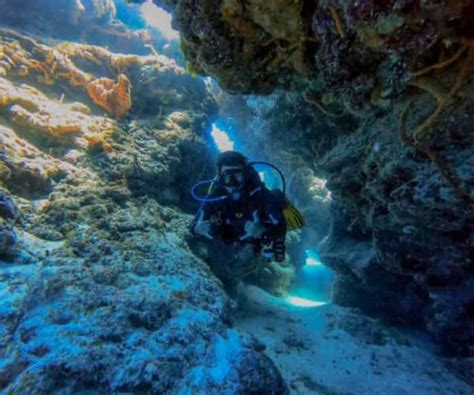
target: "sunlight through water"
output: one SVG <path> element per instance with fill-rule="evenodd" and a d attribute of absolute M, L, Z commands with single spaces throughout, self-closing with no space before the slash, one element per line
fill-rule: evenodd
<path fill-rule="evenodd" d="M 290 304 L 301 307 L 319 307 L 330 303 L 330 295 L 334 276 L 332 271 L 325 266 L 321 261 L 317 251 L 309 249 L 305 251 L 305 263 L 298 274 L 290 291 L 290 296 L 286 299 Z"/>
<path fill-rule="evenodd" d="M 221 129 L 214 123 L 212 126 L 211 135 L 216 145 L 218 150 L 221 152 L 231 150 L 235 149 L 234 148 L 234 143 L 231 139 L 227 132 Z"/>
<path fill-rule="evenodd" d="M 296 296 L 288 296 L 286 300 L 291 304 L 295 306 L 304 307 L 320 307 L 324 305 L 328 304 L 328 302 L 324 301 L 311 300 Z"/>
<path fill-rule="evenodd" d="M 179 40 L 179 32 L 173 29 L 171 25 L 172 16 L 168 13 L 154 4 L 150 1 L 145 3 L 141 6 L 141 10 L 142 16 L 148 25 L 160 31 L 164 38 L 168 40 Z"/>
<path fill-rule="evenodd" d="M 305 251 L 306 255 L 306 260 L 305 262 L 306 266 L 323 266 L 322 262 L 320 261 L 319 254 L 317 254 L 317 252 L 311 250 L 307 250 Z"/>

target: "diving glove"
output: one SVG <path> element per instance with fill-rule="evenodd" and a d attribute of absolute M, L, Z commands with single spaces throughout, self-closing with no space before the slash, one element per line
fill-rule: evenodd
<path fill-rule="evenodd" d="M 247 221 L 245 224 L 244 235 L 240 237 L 240 240 L 244 240 L 257 238 L 260 237 L 264 230 L 260 223 L 259 217 L 257 211 L 253 211 L 253 220 L 251 221 Z"/>
<path fill-rule="evenodd" d="M 285 259 L 285 250 L 284 239 L 279 239 L 275 240 L 264 240 L 263 245 L 262 253 L 265 259 L 269 262 L 273 260 L 277 262 L 283 262 Z"/>
<path fill-rule="evenodd" d="M 204 220 L 204 212 L 201 210 L 193 227 L 193 232 L 200 235 L 212 240 L 213 238 L 211 234 L 211 222 L 208 220 Z"/>

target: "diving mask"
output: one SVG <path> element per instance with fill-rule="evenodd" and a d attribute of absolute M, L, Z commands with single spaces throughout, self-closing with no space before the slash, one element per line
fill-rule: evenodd
<path fill-rule="evenodd" d="M 244 170 L 240 168 L 238 169 L 230 169 L 223 172 L 220 177 L 224 186 L 229 187 L 239 188 L 244 184 L 245 178 Z"/>

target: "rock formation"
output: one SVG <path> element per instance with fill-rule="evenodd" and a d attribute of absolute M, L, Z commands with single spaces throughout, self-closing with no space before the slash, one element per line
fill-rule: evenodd
<path fill-rule="evenodd" d="M 161 56 L 118 55 L 99 47 L 70 43 L 57 45 L 10 30 L 0 30 L 0 235 L 0 391 L 16 393 L 82 392 L 86 391 L 160 393 L 208 389 L 217 393 L 263 391 L 286 393 L 287 388 L 273 362 L 262 353 L 262 345 L 254 338 L 229 328 L 231 305 L 220 284 L 203 261 L 193 255 L 187 244 L 190 217 L 177 208 L 191 205 L 186 192 L 200 174 L 211 171 L 211 157 L 203 136 L 216 112 L 216 105 L 202 80 L 193 78 L 172 61 Z"/>
<path fill-rule="evenodd" d="M 318 176 L 326 178 L 332 201 L 331 237 L 324 247 L 324 260 L 339 273 L 335 291 L 335 302 L 359 307 L 370 313 L 398 322 L 414 324 L 427 329 L 448 353 L 471 356 L 474 332 L 471 320 L 473 302 L 472 221 L 473 136 L 469 126 L 473 122 L 472 75 L 474 56 L 473 8 L 471 2 L 457 1 L 433 5 L 429 2 L 335 2 L 277 1 L 268 3 L 235 1 L 154 1 L 174 12 L 174 25 L 181 31 L 184 52 L 191 70 L 216 77 L 222 87 L 233 93 L 268 93 L 279 88 L 287 91 L 278 93 L 274 111 L 268 114 L 265 138 L 274 159 L 283 158 L 285 148 L 299 144 L 302 148 L 292 154 L 295 162 L 303 162 Z"/>
<path fill-rule="evenodd" d="M 187 68 L 153 51 L 146 32 L 133 32 L 116 23 L 114 2 L 106 0 L 62 0 L 60 5 L 47 0 L 9 2 L 0 0 L 0 22 L 10 27 L 0 29 L 0 333 L 0 391 L 15 393 L 100 391 L 160 393 L 206 389 L 212 393 L 286 393 L 288 389 L 274 363 L 262 353 L 264 346 L 254 338 L 229 328 L 232 304 L 204 262 L 191 250 L 186 227 L 191 217 L 181 211 L 195 209 L 187 195 L 190 185 L 212 172 L 211 156 L 204 135 L 218 108 L 205 83 L 194 74 L 213 76 L 230 93 L 272 94 L 270 102 L 244 103 L 254 112 L 242 125 L 251 126 L 258 117 L 260 123 L 246 143 L 269 160 L 281 162 L 286 173 L 291 173 L 289 192 L 299 197 L 314 233 L 307 238 L 319 246 L 323 261 L 337 272 L 333 301 L 342 305 L 355 306 L 376 317 L 426 330 L 450 356 L 472 357 L 474 289 L 472 229 L 473 223 L 473 83 L 474 43 L 472 3 L 465 1 L 331 1 L 154 0 L 174 15 L 174 26 L 180 30 Z M 469 360 L 452 360 L 459 373 L 472 380 Z M 116 48 L 130 48 L 131 54 L 117 54 Z M 88 42 L 56 42 L 54 38 Z"/>

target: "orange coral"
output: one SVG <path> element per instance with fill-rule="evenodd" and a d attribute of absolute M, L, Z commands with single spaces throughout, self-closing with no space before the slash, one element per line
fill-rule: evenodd
<path fill-rule="evenodd" d="M 455 55 L 449 59 L 435 64 L 413 73 L 412 74 L 415 78 L 408 83 L 417 87 L 431 94 L 437 100 L 437 106 L 434 112 L 410 134 L 406 127 L 409 111 L 415 99 L 411 100 L 405 110 L 401 113 L 399 125 L 399 133 L 401 141 L 405 144 L 413 147 L 418 151 L 426 155 L 434 164 L 438 169 L 441 175 L 453 188 L 458 196 L 471 204 L 474 204 L 474 198 L 468 189 L 464 186 L 464 182 L 457 172 L 454 166 L 439 152 L 434 151 L 430 146 L 430 141 L 428 138 L 433 132 L 433 124 L 440 116 L 445 108 L 452 102 L 455 95 L 461 88 L 472 72 L 472 65 L 474 62 L 474 40 L 470 39 L 461 39 L 462 46 Z M 444 89 L 437 81 L 431 78 L 425 77 L 430 71 L 442 69 L 447 67 L 456 62 L 466 52 L 466 56 L 460 67 L 455 80 L 452 86 L 449 90 Z"/>
<path fill-rule="evenodd" d="M 110 153 L 114 150 L 113 149 L 110 143 L 105 142 L 105 143 L 102 144 L 102 148 L 104 152 L 109 153 Z"/>
<path fill-rule="evenodd" d="M 96 147 L 102 144 L 102 139 L 100 136 L 92 135 L 86 135 L 82 138 L 88 143 L 88 147 L 91 148 L 92 148 Z"/>
<path fill-rule="evenodd" d="M 329 9 L 336 26 L 336 30 L 339 36 L 344 39 L 346 36 L 345 32 L 343 28 L 343 24 L 340 17 L 339 16 L 337 8 L 333 5 L 329 5 Z"/>
<path fill-rule="evenodd" d="M 426 91 L 433 95 L 436 99 L 438 104 L 437 107 L 430 117 L 417 127 L 412 134 L 412 138 L 416 141 L 424 139 L 430 134 L 430 129 L 447 105 L 449 105 L 453 97 L 461 88 L 472 72 L 472 65 L 474 62 L 474 40 L 462 40 L 463 44 L 461 48 L 452 58 L 447 61 L 438 63 L 417 72 L 411 73 L 416 77 L 408 83 Z M 467 55 L 461 66 L 453 85 L 449 91 L 444 91 L 437 82 L 423 76 L 433 70 L 447 67 L 460 58 L 465 51 L 467 51 Z"/>
<path fill-rule="evenodd" d="M 24 77 L 36 77 L 41 84 L 52 85 L 58 81 L 65 80 L 73 87 L 85 89 L 93 101 L 118 119 L 122 117 L 131 109 L 131 83 L 125 75 L 131 68 L 151 65 L 159 69 L 163 66 L 168 66 L 168 62 L 160 57 L 152 47 L 148 46 L 153 51 L 153 56 L 140 57 L 136 55 L 120 54 L 115 54 L 104 48 L 97 46 L 67 42 L 51 47 L 40 43 L 22 34 L 6 29 L 0 28 L 0 76 L 5 76 L 12 70 L 17 70 L 17 76 Z M 95 66 L 107 67 L 108 72 L 113 75 L 112 79 L 104 77 L 96 79 L 94 75 L 81 69 L 75 64 L 76 60 L 85 61 Z M 118 74 L 117 82 L 113 79 Z"/>
<path fill-rule="evenodd" d="M 331 112 L 323 107 L 318 101 L 313 99 L 309 99 L 304 93 L 302 96 L 302 97 L 304 101 L 317 107 L 320 111 L 329 116 L 339 118 L 337 117 L 341 117 L 345 114 L 336 114 Z"/>
<path fill-rule="evenodd" d="M 122 118 L 130 109 L 132 105 L 131 96 L 131 84 L 128 78 L 123 74 L 119 74 L 117 82 L 114 81 L 108 78 L 100 78 L 91 82 L 86 85 L 87 92 L 91 99 L 98 105 L 105 109 L 116 118 Z"/>
<path fill-rule="evenodd" d="M 113 148 L 109 140 L 113 132 L 113 129 L 106 129 L 99 133 L 83 135 L 83 139 L 86 141 L 87 145 L 86 145 L 89 150 L 93 152 L 102 152 L 109 153 L 113 152 Z"/>

